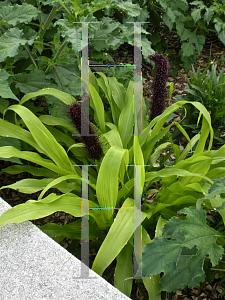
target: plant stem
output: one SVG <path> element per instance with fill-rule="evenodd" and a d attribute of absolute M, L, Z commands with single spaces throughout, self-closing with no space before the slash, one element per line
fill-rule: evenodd
<path fill-rule="evenodd" d="M 55 62 L 64 50 L 68 43 L 66 39 L 65 38 L 61 46 L 57 52 L 56 53 L 54 57 L 50 63 L 49 64 L 45 71 L 45 73 L 49 73 L 48 72 L 52 64 L 53 63 Z"/>
<path fill-rule="evenodd" d="M 38 67 L 35 61 L 35 60 L 32 55 L 29 49 L 28 45 L 25 44 L 24 46 L 28 53 L 30 57 L 30 58 L 37 69 L 38 69 Z"/>
<path fill-rule="evenodd" d="M 38 38 L 41 43 L 41 41 L 49 25 L 54 17 L 55 14 L 57 10 L 57 8 L 53 7 L 46 21 L 42 27 L 42 25 L 41 16 L 40 18 L 40 22 L 41 26 L 39 32 L 39 38 Z M 32 51 L 32 54 L 35 55 L 37 51 L 38 50 L 34 48 Z M 39 2 L 38 3 L 39 5 Z"/>
<path fill-rule="evenodd" d="M 36 23 L 30 22 L 29 25 L 33 25 L 41 28 L 41 25 Z"/>
<path fill-rule="evenodd" d="M 39 17 L 40 27 L 42 27 L 42 23 L 41 12 L 41 6 L 39 0 L 36 0 L 39 12 Z"/>
<path fill-rule="evenodd" d="M 57 10 L 57 8 L 55 7 L 53 7 L 46 21 L 40 31 L 40 38 L 44 38 L 43 37 L 47 29 L 55 14 Z"/>
<path fill-rule="evenodd" d="M 62 91 L 62 86 L 58 77 L 54 69 L 54 66 L 52 69 L 58 83 Z"/>
<path fill-rule="evenodd" d="M 39 41 L 35 41 L 32 43 L 36 44 L 34 43 L 39 44 L 41 44 L 45 46 L 48 46 L 50 50 L 51 49 L 53 48 L 53 46 L 47 43 L 46 43 Z"/>
<path fill-rule="evenodd" d="M 58 2 L 63 6 L 61 7 L 65 7 L 64 8 L 67 12 L 70 16 L 71 15 L 69 10 L 68 9 L 62 1 Z"/>

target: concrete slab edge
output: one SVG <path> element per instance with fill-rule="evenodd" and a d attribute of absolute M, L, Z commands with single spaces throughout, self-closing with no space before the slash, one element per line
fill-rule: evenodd
<path fill-rule="evenodd" d="M 89 279 L 80 279 L 81 261 L 76 258 L 35 226 L 30 221 L 26 221 L 16 224 L 7 224 L 0 228 L 0 300 L 71 300 L 80 299 L 84 300 L 88 299 L 95 300 L 105 299 L 110 300 L 123 300 L 130 299 L 114 287 L 93 271 L 89 269 Z M 0 215 L 12 207 L 0 198 Z"/>

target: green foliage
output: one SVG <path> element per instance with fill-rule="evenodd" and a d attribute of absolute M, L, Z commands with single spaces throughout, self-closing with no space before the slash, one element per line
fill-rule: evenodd
<path fill-rule="evenodd" d="M 0 226 L 12 222 L 17 223 L 26 220 L 38 219 L 57 211 L 65 211 L 78 218 L 82 216 L 81 201 L 87 204 L 87 199 L 81 199 L 81 182 L 82 170 L 80 165 L 91 164 L 97 164 L 89 168 L 89 215 L 98 230 L 91 232 L 98 238 L 99 231 L 104 230 L 106 236 L 101 239 L 98 245 L 99 249 L 93 264 L 92 269 L 101 275 L 116 257 L 117 263 L 115 274 L 115 286 L 129 296 L 133 280 L 125 281 L 132 269 L 132 256 L 129 249 L 133 244 L 132 237 L 134 212 L 138 216 L 140 212 L 134 209 L 134 169 L 129 165 L 142 165 L 140 172 L 141 182 L 140 191 L 143 195 L 142 218 L 136 222 L 136 226 L 142 225 L 142 243 L 143 247 L 154 238 L 156 227 L 159 233 L 161 223 L 175 215 L 178 209 L 195 204 L 197 200 L 202 197 L 212 183 L 215 174 L 221 174 L 225 172 L 224 159 L 224 147 L 216 151 L 210 151 L 213 137 L 210 116 L 204 106 L 197 102 L 191 102 L 202 115 L 203 120 L 200 132 L 190 139 L 180 124 L 174 123 L 190 141 L 182 153 L 180 147 L 174 144 L 169 130 L 173 124 L 163 126 L 172 113 L 188 102 L 180 101 L 170 106 L 160 115 L 148 123 L 145 104 L 142 103 L 142 125 L 141 134 L 137 135 L 137 120 L 141 110 L 137 107 L 133 116 L 133 91 L 134 82 L 129 82 L 127 89 L 113 77 L 107 77 L 99 71 L 96 76 L 90 71 L 90 108 L 94 111 L 92 123 L 95 127 L 104 146 L 104 156 L 99 162 L 92 160 L 88 155 L 85 145 L 78 141 L 74 142 L 73 133 L 78 134 L 70 121 L 50 115 L 36 116 L 25 106 L 31 98 L 51 95 L 67 106 L 76 101 L 74 97 L 61 91 L 51 88 L 47 88 L 25 95 L 18 105 L 9 106 L 4 113 L 4 119 L 12 110 L 16 115 L 16 124 L 0 118 L 0 135 L 4 138 L 17 138 L 27 145 L 25 151 L 6 144 L 0 148 L 0 159 L 17 158 L 37 164 L 38 168 L 24 164 L 11 166 L 0 171 L 12 174 L 17 174 L 21 172 L 28 172 L 39 177 L 38 179 L 25 179 L 9 186 L 3 186 L 2 189 L 9 187 L 27 193 L 42 191 L 37 201 L 32 199 L 25 203 L 14 207 L 5 212 L 0 218 Z M 79 239 L 80 229 L 77 223 L 70 227 L 54 228 L 46 225 L 43 230 L 48 233 L 58 241 L 64 236 L 70 236 L 75 239 Z M 158 299 L 156 295 L 159 289 L 159 274 L 142 280 L 149 293 L 149 299 Z M 156 200 L 149 203 L 146 196 L 153 188 L 158 194 Z M 50 190 L 56 187 L 63 195 L 57 195 Z M 205 152 L 205 146 L 210 133 L 209 149 Z M 121 259 L 126 255 L 130 257 L 121 265 Z M 170 158 L 171 150 L 176 157 L 175 161 Z M 133 117 L 135 125 L 135 135 L 133 135 Z M 104 113 L 104 105 L 110 108 Z M 164 156 L 163 151 L 168 151 L 169 155 Z M 114 211 L 115 207 L 122 208 Z M 82 184 L 86 183 L 82 177 Z M 99 207 L 106 208 L 100 211 Z M 49 196 L 44 195 L 49 191 Z M 73 236 L 71 230 L 75 231 Z M 196 146 L 195 151 L 191 150 Z"/>
<path fill-rule="evenodd" d="M 0 114 L 11 104 L 16 103 L 22 98 L 24 94 L 36 92 L 42 88 L 54 88 L 74 96 L 80 96 L 81 92 L 81 26 L 79 22 L 92 21 L 89 25 L 89 59 L 94 59 L 101 63 L 108 59 L 113 61 L 110 53 L 125 42 L 133 45 L 133 24 L 125 21 L 147 20 L 147 11 L 140 8 L 138 4 L 133 4 L 129 1 L 88 1 L 84 5 L 83 1 L 67 1 L 66 5 L 61 1 L 26 1 L 22 4 L 18 1 L 5 1 L 0 3 L 1 8 L 0 19 Z M 65 105 L 53 96 L 47 94 L 32 99 L 24 105 L 37 115 L 44 114 L 47 109 L 52 116 L 68 119 L 67 115 L 62 113 L 66 111 Z M 153 51 L 146 37 L 147 32 L 142 31 L 142 48 L 145 59 Z M 127 84 L 133 76 L 120 68 L 120 72 L 110 72 L 115 76 L 120 77 L 122 82 L 126 80 Z M 6 120 L 13 122 L 14 113 L 7 113 Z M 14 146 L 14 140 L 8 139 L 7 144 Z M 4 139 L 0 139 L 0 145 L 4 145 Z M 23 145 L 17 140 L 21 150 Z M 15 162 L 14 158 L 6 159 Z"/>
<path fill-rule="evenodd" d="M 34 18 L 37 17 L 38 13 L 38 10 L 33 6 L 29 4 L 24 3 L 21 5 L 15 4 L 14 6 L 2 5 L 0 14 L 1 20 L 1 25 L 7 25 L 9 24 L 14 26 L 19 22 L 27 24 L 28 23 Z"/>
<path fill-rule="evenodd" d="M 9 84 L 7 80 L 9 77 L 10 76 L 5 70 L 1 69 L 0 70 L 0 96 L 3 98 L 10 98 L 19 101 L 19 100 L 12 92 L 9 86 Z M 6 103 L 2 103 L 0 104 L 5 108 L 7 107 Z M 3 112 L 2 109 L 0 110 L 1 114 Z M 3 105 L 5 104 L 5 106 Z"/>
<path fill-rule="evenodd" d="M 188 86 L 185 90 L 188 94 L 188 96 L 176 96 L 177 100 L 181 101 L 182 100 L 197 101 L 203 104 L 209 112 L 211 116 L 211 120 L 215 135 L 214 134 L 214 139 L 224 144 L 225 142 L 224 138 L 220 137 L 223 132 L 225 128 L 225 77 L 224 68 L 222 68 L 220 72 L 216 73 L 216 66 L 213 64 L 211 67 L 211 71 L 208 66 L 201 74 L 199 66 L 196 72 L 193 67 L 192 68 L 193 74 L 190 74 L 190 79 L 191 80 L 187 79 Z M 194 109 L 190 105 L 186 105 L 186 110 L 187 110 L 185 119 L 182 123 L 191 135 L 191 131 L 192 129 L 194 134 L 196 131 L 196 124 L 198 120 L 198 111 Z"/>
<path fill-rule="evenodd" d="M 160 281 L 161 289 L 170 292 L 185 288 L 187 286 L 191 288 L 196 286 L 205 280 L 204 263 L 208 258 L 214 267 L 222 257 L 224 250 L 222 246 L 217 244 L 217 239 L 225 236 L 207 225 L 206 220 L 206 213 L 201 207 L 202 200 L 197 202 L 196 207 L 190 207 L 179 211 L 178 213 L 187 215 L 185 219 L 181 219 L 178 217 L 172 217 L 164 226 L 162 236 L 153 240 L 152 243 L 146 245 L 143 252 L 143 276 L 149 276 L 161 273 L 162 271 L 164 274 Z"/>
<path fill-rule="evenodd" d="M 17 100 L 27 93 L 35 92 L 42 88 L 47 87 L 55 88 L 75 96 L 79 96 L 81 92 L 81 63 L 80 59 L 81 53 L 81 22 L 95 22 L 89 24 L 89 59 L 94 59 L 101 63 L 108 59 L 112 59 L 111 54 L 104 56 L 104 52 L 111 52 L 116 49 L 125 42 L 134 45 L 133 37 L 134 25 L 125 21 L 146 21 L 147 15 L 147 11 L 140 8 L 138 4 L 133 4 L 129 1 L 101 1 L 97 0 L 84 2 L 82 1 L 66 1 L 66 5 L 61 1 L 30 1 L 26 2 L 21 5 L 20 1 L 11 1 L 7 0 L 1 3 L 0 22 L 0 65 L 1 76 L 0 83 L 6 85 L 1 90 L 0 106 L 8 98 Z M 58 102 L 53 100 L 51 96 L 46 96 L 38 103 L 40 107 L 44 102 L 48 104 L 48 108 L 52 115 L 57 116 L 58 108 Z M 144 57 L 154 52 L 151 48 L 151 44 L 146 38 L 147 32 L 142 31 L 142 48 Z"/>
<path fill-rule="evenodd" d="M 220 195 L 224 200 L 225 193 L 224 178 L 220 178 L 220 177 L 213 180 L 214 181 L 213 185 L 209 188 L 208 195 L 204 197 L 205 200 L 209 200 L 213 199 L 218 195 Z M 217 206 L 217 210 L 219 209 Z"/>
<path fill-rule="evenodd" d="M 21 30 L 18 28 L 10 28 L 1 36 L 0 41 L 0 61 L 4 61 L 7 57 L 13 57 L 17 54 L 19 53 L 19 47 L 21 46 L 25 46 L 26 44 L 31 45 L 33 44 L 34 40 L 37 36 L 37 35 L 34 31 L 30 31 L 28 36 Z"/>
<path fill-rule="evenodd" d="M 89 73 L 90 115 L 91 124 L 98 134 L 105 153 L 99 162 L 91 159 L 82 141 L 73 125 L 63 113 L 71 103 L 76 103 L 81 91 L 81 26 L 79 22 L 96 22 L 89 25 L 89 57 L 103 64 L 106 60 L 114 62 L 111 53 L 124 43 L 133 44 L 133 25 L 127 21 L 146 22 L 149 13 L 152 27 L 150 41 L 147 40 L 146 23 L 142 29 L 142 52 L 145 59 L 154 52 L 151 47 L 151 43 L 158 49 L 166 45 L 158 33 L 161 19 L 171 31 L 174 24 L 182 42 L 181 56 L 186 69 L 204 45 L 206 29 L 200 17 L 205 8 L 201 4 L 197 5 L 190 15 L 189 8 L 190 4 L 183 0 L 177 2 L 175 7 L 173 1 L 157 1 L 162 6 L 156 9 L 156 1 L 144 1 L 141 5 L 132 1 L 98 1 L 27 1 L 21 5 L 20 1 L 5 1 L 0 3 L 0 97 L 0 112 L 4 115 L 0 120 L 0 159 L 13 161 L 14 165 L 0 171 L 15 174 L 27 172 L 38 177 L 25 179 L 0 189 L 11 188 L 27 194 L 41 191 L 38 200 L 31 199 L 5 212 L 0 218 L 0 227 L 8 223 L 14 223 L 41 218 L 57 211 L 64 211 L 78 218 L 72 224 L 61 226 L 54 224 L 47 224 L 40 228 L 59 243 L 65 236 L 79 243 L 81 232 L 82 203 L 89 206 L 90 239 L 94 241 L 98 250 L 92 269 L 101 275 L 116 258 L 114 285 L 129 297 L 132 287 L 132 272 L 133 265 L 132 258 L 134 214 L 140 217 L 140 211 L 134 209 L 134 188 L 136 184 L 133 165 L 141 165 L 139 176 L 141 180 L 139 190 L 142 195 L 142 217 L 134 226 L 142 226 L 142 247 L 159 238 L 162 232 L 160 228 L 182 208 L 190 215 L 185 220 L 196 220 L 195 210 L 191 207 L 204 196 L 217 176 L 225 177 L 225 147 L 212 152 L 213 132 L 210 115 L 204 106 L 199 102 L 180 101 L 172 105 L 156 118 L 148 123 L 146 103 L 142 102 L 142 109 L 133 103 L 134 85 L 141 86 L 141 82 L 129 81 L 132 76 L 129 68 L 111 68 L 109 78 L 103 72 Z M 165 124 L 181 106 L 185 107 L 190 106 L 202 117 L 201 127 L 191 139 L 181 123 Z M 175 236 L 178 246 L 183 238 L 188 240 L 182 252 L 177 252 L 177 260 L 189 266 L 190 261 L 185 258 L 184 252 L 189 248 L 194 252 L 188 252 L 189 257 L 195 263 L 197 248 L 201 255 L 208 254 L 200 242 L 196 249 L 186 230 L 186 224 L 182 227 L 179 222 Z M 149 299 L 158 300 L 160 271 L 150 278 L 142 278 L 149 295 Z M 206 207 L 217 208 L 221 216 L 225 220 L 223 193 L 220 188 L 220 194 L 204 200 Z M 174 143 L 170 130 L 173 125 L 187 138 L 188 143 L 184 150 Z M 207 11 L 206 21 L 210 26 L 216 16 L 221 19 L 223 7 L 220 2 L 212 11 Z M 201 232 L 206 238 L 209 230 L 204 221 L 203 212 L 199 210 Z M 217 263 L 221 247 L 215 247 L 216 236 L 213 230 L 212 242 L 217 252 L 217 257 L 209 257 L 213 263 Z M 81 198 L 81 185 L 89 184 L 89 199 Z M 88 182 L 83 178 L 81 165 L 90 165 Z M 215 23 L 219 33 L 223 34 L 223 26 L 218 19 Z M 158 193 L 154 201 L 148 201 L 148 193 Z M 202 279 L 204 275 L 201 270 L 193 283 Z M 197 263 L 199 267 L 203 265 L 203 256 L 199 256 Z M 56 187 L 63 195 L 57 195 L 51 191 Z M 182 278 L 185 283 L 190 279 L 191 273 Z M 214 195 L 214 190 L 210 190 L 209 195 Z M 137 121 L 142 121 L 142 129 Z M 193 24 L 197 30 L 192 30 Z"/>
<path fill-rule="evenodd" d="M 225 178 L 224 177 L 220 177 L 213 179 L 214 182 L 208 191 L 208 195 L 203 198 L 203 202 L 202 203 L 208 207 L 213 208 L 215 214 L 217 211 L 221 216 L 222 217 L 222 221 L 218 222 L 218 220 L 214 225 L 221 233 L 224 232 L 224 226 L 220 226 L 222 222 L 225 226 L 225 189 L 224 182 Z M 218 283 L 217 287 L 218 286 L 225 280 L 224 271 L 224 255 L 223 257 L 214 268 L 210 269 L 218 272 L 220 276 L 218 277 L 222 280 Z M 219 241 L 222 246 L 224 243 L 224 239 L 223 239 Z M 221 297 L 224 295 L 224 292 L 223 292 L 218 296 Z M 210 203 L 211 205 L 213 207 L 210 207 Z M 209 273 L 212 274 L 212 272 Z"/>
<path fill-rule="evenodd" d="M 214 182 L 212 186 L 210 188 L 208 192 L 209 194 L 203 198 L 204 202 L 204 205 L 209 208 L 213 208 L 213 210 L 218 211 L 222 218 L 222 220 L 225 226 L 225 194 L 224 179 L 224 174 L 220 174 L 223 176 L 221 179 L 220 177 L 213 180 Z"/>
<path fill-rule="evenodd" d="M 172 29 L 180 40 L 181 46 L 179 53 L 179 58 L 174 59 L 174 52 L 171 53 L 167 51 L 175 65 L 179 65 L 182 61 L 185 71 L 189 70 L 191 66 L 195 61 L 197 56 L 202 50 L 205 43 L 205 37 L 212 32 L 217 33 L 219 39 L 225 46 L 225 19 L 224 15 L 225 7 L 224 1 L 217 0 L 215 1 L 194 1 L 180 0 L 176 1 L 164 0 L 154 0 L 150 1 L 137 1 L 147 6 L 151 23 L 150 30 L 151 35 L 149 39 L 152 43 L 153 47 L 155 51 L 165 53 L 168 46 L 166 40 L 161 34 L 162 30 L 167 38 L 166 32 L 168 28 L 171 33 Z M 161 28 L 162 21 L 166 26 L 167 28 Z"/>

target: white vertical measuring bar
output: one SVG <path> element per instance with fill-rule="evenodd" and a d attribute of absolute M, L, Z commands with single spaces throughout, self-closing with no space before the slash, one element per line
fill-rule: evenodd
<path fill-rule="evenodd" d="M 76 165 L 74 166 L 79 166 L 82 168 L 81 189 L 81 219 L 82 217 L 81 224 L 81 275 L 80 277 L 76 277 L 76 279 L 95 279 L 98 277 L 90 277 L 89 274 L 89 178 L 88 167 L 91 165 Z"/>
<path fill-rule="evenodd" d="M 134 214 L 133 212 L 134 220 L 134 237 L 133 244 L 135 260 L 133 260 L 133 272 L 134 278 L 138 279 L 142 279 L 142 267 L 141 269 L 138 267 L 142 266 L 142 224 L 141 226 L 142 220 L 142 206 L 141 202 L 142 198 L 141 175 L 141 170 L 142 166 L 140 165 L 134 165 Z"/>
<path fill-rule="evenodd" d="M 134 25 L 134 79 L 133 100 L 134 105 L 133 114 L 133 134 L 138 136 L 141 134 L 142 130 L 142 63 L 141 42 L 141 23 L 135 22 Z M 136 131 L 134 127 L 135 125 L 135 117 L 137 120 L 137 129 Z"/>
<path fill-rule="evenodd" d="M 142 28 L 141 25 L 143 23 L 151 23 L 149 22 L 129 22 L 129 21 L 125 23 L 133 23 L 134 25 L 134 77 L 133 98 L 133 133 L 132 135 L 128 134 L 125 135 L 130 136 L 150 136 L 147 134 L 141 134 L 142 130 L 142 96 L 143 92 L 142 83 L 142 52 L 141 31 Z M 137 120 L 137 130 L 135 130 L 135 116 Z"/>
<path fill-rule="evenodd" d="M 81 136 L 90 136 L 89 130 L 89 58 L 88 60 L 89 56 L 88 35 L 88 23 L 86 22 L 82 22 L 82 26 L 81 47 L 81 100 L 82 98 L 81 105 Z M 85 114 L 87 119 L 88 117 L 88 124 L 85 120 Z M 87 93 L 87 96 L 84 94 Z"/>
<path fill-rule="evenodd" d="M 81 265 L 81 277 L 85 278 L 89 277 L 89 220 L 89 182 L 88 169 L 88 165 L 83 165 L 82 167 L 82 171 L 81 192 L 81 215 L 82 219 L 81 228 L 81 262 L 85 265 Z M 83 199 L 88 200 L 88 201 L 83 201 Z"/>

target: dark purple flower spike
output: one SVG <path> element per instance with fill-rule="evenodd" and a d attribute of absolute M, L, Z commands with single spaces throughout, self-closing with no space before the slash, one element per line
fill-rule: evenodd
<path fill-rule="evenodd" d="M 98 136 L 81 136 L 82 139 L 91 158 L 93 159 L 100 160 L 101 157 L 103 153 L 100 143 L 97 137 Z M 81 134 L 81 112 L 82 110 L 80 105 L 75 103 L 71 105 L 70 104 L 68 111 L 70 117 L 78 132 Z M 85 113 L 84 114 L 84 119 L 82 120 L 82 124 L 85 128 L 89 128 L 89 134 L 95 134 L 95 133 Z"/>
<path fill-rule="evenodd" d="M 151 103 L 150 114 L 150 121 L 152 120 L 163 112 L 165 108 L 167 100 L 167 97 L 166 84 L 169 72 L 169 64 L 167 60 L 161 55 L 157 54 L 153 55 L 149 55 L 148 58 L 153 61 L 155 62 L 156 71 L 155 72 L 155 76 L 153 84 L 153 94 Z"/>

